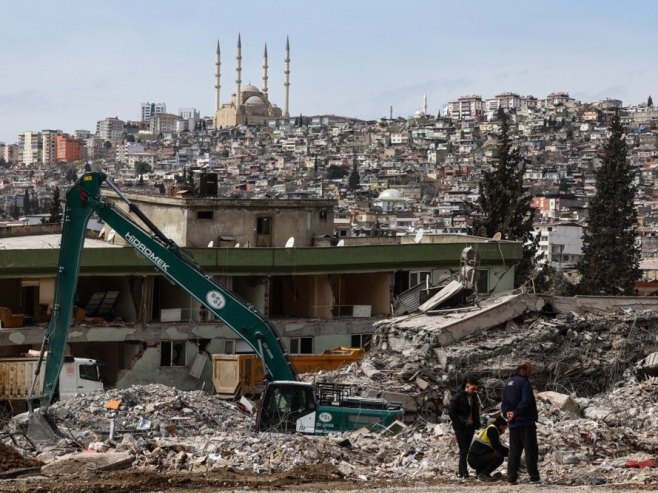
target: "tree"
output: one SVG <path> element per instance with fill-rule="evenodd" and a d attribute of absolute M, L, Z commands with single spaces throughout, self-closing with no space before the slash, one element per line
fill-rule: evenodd
<path fill-rule="evenodd" d="M 32 205 L 30 197 L 29 190 L 26 188 L 24 195 L 23 204 L 24 202 L 24 215 L 28 215 L 32 213 L 31 208 Z"/>
<path fill-rule="evenodd" d="M 344 178 L 348 173 L 346 169 L 341 166 L 335 165 L 333 164 L 328 167 L 326 174 L 327 179 L 331 180 Z"/>
<path fill-rule="evenodd" d="M 349 189 L 353 191 L 360 187 L 360 176 L 357 169 L 357 162 L 355 158 L 353 162 L 353 167 L 348 179 L 348 185 Z"/>
<path fill-rule="evenodd" d="M 49 211 L 49 217 L 42 219 L 42 222 L 46 224 L 60 224 L 62 220 L 61 208 L 60 191 L 58 187 L 56 187 L 53 192 L 52 202 Z"/>
<path fill-rule="evenodd" d="M 649 107 L 653 107 L 653 101 L 651 95 L 648 96 L 647 105 Z"/>
<path fill-rule="evenodd" d="M 531 207 L 532 196 L 523 189 L 523 178 L 526 168 L 518 149 L 513 147 L 510 135 L 508 115 L 501 110 L 498 114 L 501 124 L 501 129 L 498 135 L 498 142 L 494 151 L 494 163 L 492 169 L 483 173 L 479 186 L 479 199 L 476 205 L 476 216 L 473 229 L 476 234 L 491 237 L 499 231 L 504 239 L 520 241 L 523 243 L 523 256 L 515 271 L 515 285 L 520 286 L 529 278 L 535 265 L 539 236 L 533 236 L 533 223 L 535 215 L 535 209 Z"/>
<path fill-rule="evenodd" d="M 600 295 L 635 295 L 635 283 L 642 276 L 639 267 L 640 252 L 636 243 L 637 229 L 637 215 L 634 204 L 636 190 L 631 169 L 627 157 L 627 149 L 619 114 L 616 113 L 611 124 L 611 134 L 604 148 L 603 162 L 596 174 L 596 193 L 589 203 L 589 216 L 583 232 L 583 256 L 577 267 L 581 275 L 579 290 L 582 294 Z"/>
<path fill-rule="evenodd" d="M 150 172 L 152 168 L 150 164 L 144 161 L 137 161 L 134 166 L 136 174 L 141 175 L 145 173 L 149 173 Z"/>

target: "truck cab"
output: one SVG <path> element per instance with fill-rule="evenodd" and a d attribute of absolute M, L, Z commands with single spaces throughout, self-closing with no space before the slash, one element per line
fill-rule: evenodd
<path fill-rule="evenodd" d="M 98 362 L 96 360 L 85 358 L 70 357 L 65 357 L 64 363 L 59 378 L 59 400 L 70 400 L 78 394 L 91 394 L 103 391 L 103 384 L 101 380 Z"/>

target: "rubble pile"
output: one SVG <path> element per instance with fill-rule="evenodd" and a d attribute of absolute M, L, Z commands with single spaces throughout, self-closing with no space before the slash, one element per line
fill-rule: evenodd
<path fill-rule="evenodd" d="M 183 391 L 160 384 L 151 384 L 111 390 L 101 394 L 81 396 L 71 400 L 55 402 L 49 409 L 58 426 L 65 430 L 76 430 L 75 437 L 80 438 L 93 434 L 103 437 L 109 434 L 112 421 L 114 421 L 114 433 L 131 433 L 147 437 L 154 436 L 186 436 L 211 435 L 218 430 L 246 431 L 252 424 L 252 418 L 237 411 L 236 405 L 201 391 Z"/>
<path fill-rule="evenodd" d="M 34 459 L 22 456 L 17 450 L 10 446 L 0 443 L 0 473 L 14 469 L 19 469 L 37 467 L 42 464 Z"/>
<path fill-rule="evenodd" d="M 399 332 L 392 326 L 380 329 L 373 348 L 362 362 L 334 372 L 312 376 L 316 379 L 358 385 L 366 395 L 408 398 L 404 408 L 412 410 L 413 421 L 380 431 L 359 430 L 325 436 L 291 435 L 253 432 L 254 416 L 245 412 L 246 407 L 227 402 L 200 391 L 187 392 L 160 385 L 137 386 L 57 403 L 50 408 L 57 424 L 78 442 L 64 440 L 36 455 L 54 471 L 66 470 L 56 462 L 81 445 L 87 451 L 116 456 L 118 462 L 134 469 L 164 472 L 234 470 L 262 474 L 276 473 L 310 465 L 327 464 L 349 481 L 435 479 L 454 479 L 457 446 L 444 408 L 459 378 L 467 371 L 481 376 L 486 412 L 496 409 L 500 388 L 519 360 L 531 360 L 538 370 L 532 381 L 538 393 L 539 422 L 538 429 L 542 475 L 551 482 L 564 485 L 633 484 L 658 484 L 658 394 L 658 378 L 635 370 L 635 363 L 643 358 L 658 366 L 658 354 L 647 356 L 656 349 L 657 316 L 652 313 L 629 313 L 619 316 L 586 315 L 549 318 L 534 316 L 474 335 L 448 347 L 437 347 L 433 333 L 424 330 Z M 79 469 L 77 461 L 70 466 Z"/>
<path fill-rule="evenodd" d="M 465 374 L 470 373 L 479 377 L 482 384 L 481 399 L 487 408 L 494 408 L 498 403 L 502 385 L 518 363 L 524 360 L 532 361 L 535 369 L 533 380 L 537 389 L 546 389 L 581 396 L 596 395 L 622 379 L 624 372 L 640 359 L 658 349 L 655 333 L 658 328 L 658 313 L 653 311 L 629 312 L 622 314 L 601 315 L 597 314 L 559 316 L 554 318 L 538 318 L 536 314 L 520 322 L 510 322 L 503 326 L 482 331 L 447 347 L 438 347 L 436 334 L 421 327 L 416 331 L 400 330 L 390 324 L 382 324 L 373 340 L 373 347 L 361 363 L 321 376 L 325 380 L 353 384 L 365 389 L 369 394 L 397 392 L 414 398 L 418 413 L 429 419 L 437 419 L 444 409 L 450 392 L 456 388 Z"/>

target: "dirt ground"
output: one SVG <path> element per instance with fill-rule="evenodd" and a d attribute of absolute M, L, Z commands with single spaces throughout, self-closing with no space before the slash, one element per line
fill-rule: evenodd
<path fill-rule="evenodd" d="M 335 493 L 366 492 L 403 493 L 471 493 L 484 491 L 485 485 L 473 479 L 465 483 L 449 480 L 415 481 L 374 481 L 362 482 L 353 478 L 342 478 L 340 472 L 331 464 L 297 467 L 288 471 L 269 475 L 250 474 L 240 471 L 229 469 L 204 473 L 164 473 L 137 470 L 76 474 L 27 475 L 12 479 L 0 479 L 0 493 L 38 493 L 42 492 L 63 493 L 111 493 L 160 492 L 180 493 L 193 491 L 202 493 L 255 491 L 288 493 L 294 492 Z M 519 485 L 513 486 L 502 483 L 487 484 L 485 489 L 491 493 L 521 492 L 549 490 L 555 492 L 591 493 L 598 492 L 619 492 L 630 493 L 655 491 L 655 485 L 619 485 L 570 487 L 557 485 L 537 486 L 521 481 Z"/>

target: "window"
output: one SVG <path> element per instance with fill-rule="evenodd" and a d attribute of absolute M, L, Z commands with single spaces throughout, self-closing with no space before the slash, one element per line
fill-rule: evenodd
<path fill-rule="evenodd" d="M 271 218 L 269 217 L 258 217 L 257 220 L 257 234 L 269 235 L 271 232 Z"/>
<path fill-rule="evenodd" d="M 319 219 L 322 221 L 327 221 L 328 217 L 328 212 L 325 210 L 323 210 L 319 212 Z"/>
<path fill-rule="evenodd" d="M 351 337 L 351 347 L 368 347 L 370 344 L 372 338 L 372 334 L 353 334 Z"/>
<path fill-rule="evenodd" d="M 161 355 L 161 360 L 160 367 L 184 367 L 186 363 L 185 352 L 185 341 L 163 341 L 160 343 Z"/>
<path fill-rule="evenodd" d="M 225 340 L 224 343 L 224 354 L 234 354 L 235 352 L 235 341 L 231 340 Z"/>
<path fill-rule="evenodd" d="M 100 381 L 100 378 L 97 366 L 92 364 L 84 364 L 79 366 L 79 374 L 81 379 L 85 380 L 96 381 Z"/>
<path fill-rule="evenodd" d="M 312 354 L 313 350 L 313 337 L 301 337 L 299 338 L 290 338 L 290 354 Z"/>
<path fill-rule="evenodd" d="M 205 210 L 199 210 L 201 211 L 197 211 L 197 219 L 207 219 L 212 220 L 213 218 L 213 211 Z"/>
<path fill-rule="evenodd" d="M 412 287 L 419 285 L 417 284 L 425 283 L 427 278 L 431 278 L 431 271 L 417 271 L 415 272 L 409 272 L 409 286 Z"/>
<path fill-rule="evenodd" d="M 489 271 L 485 269 L 478 269 L 477 292 L 480 293 L 489 293 L 489 288 L 488 277 Z"/>

